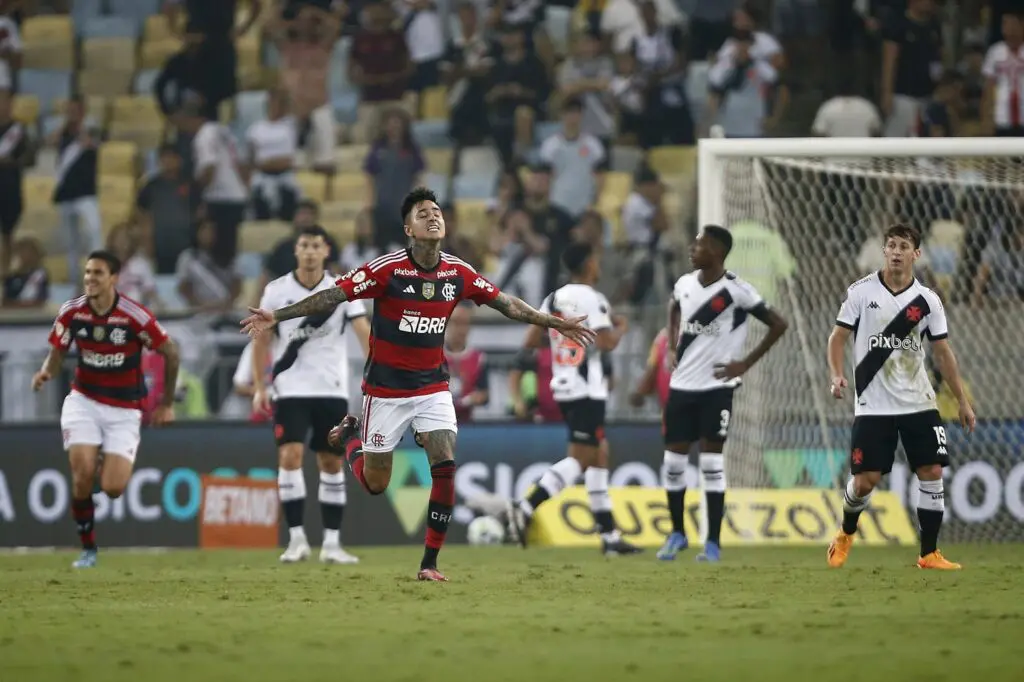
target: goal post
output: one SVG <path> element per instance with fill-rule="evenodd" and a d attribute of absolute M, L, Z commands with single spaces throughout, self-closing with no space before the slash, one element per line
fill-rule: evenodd
<path fill-rule="evenodd" d="M 734 249 L 726 265 L 756 286 L 790 322 L 790 331 L 746 377 L 736 396 L 726 453 L 729 487 L 756 488 L 830 487 L 842 485 L 848 475 L 849 428 L 853 415 L 853 397 L 838 402 L 829 397 L 826 343 L 847 285 L 882 265 L 882 232 L 894 222 L 909 223 L 923 232 L 920 276 L 942 295 L 950 324 L 950 337 L 979 419 L 978 432 L 967 437 L 956 423 L 956 403 L 930 363 L 954 464 L 946 471 L 946 541 L 1024 541 L 1024 260 L 1024 138 L 843 138 L 701 139 L 698 150 L 698 224 L 719 224 L 734 232 Z M 901 453 L 888 485 L 913 511 L 918 486 Z M 756 343 L 762 336 L 755 323 L 747 344 Z M 852 348 L 846 350 L 852 378 Z"/>

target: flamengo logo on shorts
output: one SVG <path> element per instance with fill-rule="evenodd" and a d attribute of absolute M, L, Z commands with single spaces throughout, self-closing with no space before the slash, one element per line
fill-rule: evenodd
<path fill-rule="evenodd" d="M 418 334 L 436 334 L 444 332 L 446 324 L 446 319 L 441 317 L 418 317 L 414 315 L 407 315 L 403 314 L 399 323 L 399 331 Z"/>
<path fill-rule="evenodd" d="M 118 367 L 123 365 L 126 357 L 125 353 L 104 354 L 86 350 L 82 354 L 82 362 L 91 367 L 101 368 Z"/>
<path fill-rule="evenodd" d="M 877 334 L 869 338 L 869 349 L 879 348 L 885 350 L 903 350 L 920 351 L 922 347 L 920 342 L 912 336 L 901 338 L 895 335 L 887 335 Z"/>

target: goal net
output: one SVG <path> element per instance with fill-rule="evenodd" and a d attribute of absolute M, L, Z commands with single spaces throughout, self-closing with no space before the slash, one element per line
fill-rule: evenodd
<path fill-rule="evenodd" d="M 729 486 L 763 488 L 828 487 L 842 486 L 848 475 L 849 429 L 853 414 L 853 397 L 837 402 L 829 396 L 826 342 L 848 284 L 882 266 L 882 232 L 895 221 L 912 224 L 925 235 L 918 275 L 944 297 L 951 339 L 978 416 L 978 431 L 968 437 L 957 424 L 957 403 L 931 364 L 954 465 L 946 471 L 946 541 L 1024 541 L 1024 281 L 1024 141 L 997 139 L 798 139 L 742 140 L 708 139 L 699 144 L 699 223 L 720 224 L 733 230 L 735 242 L 728 266 L 757 287 L 790 322 L 790 330 L 771 353 L 745 377 L 743 388 L 737 392 L 727 452 Z M 887 484 L 913 511 L 918 488 L 901 451 Z M 852 377 L 852 347 L 847 347 L 848 377 Z M 761 337 L 755 328 L 750 335 L 750 345 Z"/>

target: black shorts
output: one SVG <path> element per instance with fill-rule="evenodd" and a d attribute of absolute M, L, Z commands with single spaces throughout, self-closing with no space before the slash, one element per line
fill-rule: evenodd
<path fill-rule="evenodd" d="M 13 234 L 20 220 L 22 214 L 23 208 L 22 196 L 20 188 L 10 188 L 0 185 L 0 234 L 7 235 Z"/>
<path fill-rule="evenodd" d="M 689 391 L 671 390 L 663 413 L 663 432 L 665 444 L 691 444 L 701 440 L 723 444 L 726 440 L 731 419 L 734 389 L 726 387 L 704 391 Z"/>
<path fill-rule="evenodd" d="M 920 467 L 938 464 L 946 468 L 950 462 L 945 428 L 937 410 L 897 415 L 863 415 L 854 418 L 851 436 L 851 473 L 856 474 L 862 472 L 880 472 L 887 475 L 892 469 L 898 443 L 902 442 L 910 467 L 915 470 Z"/>
<path fill-rule="evenodd" d="M 597 447 L 604 438 L 604 433 L 606 401 L 597 399 L 583 398 L 558 403 L 569 432 L 569 442 Z"/>
<path fill-rule="evenodd" d="M 278 446 L 289 443 L 305 443 L 308 435 L 309 447 L 316 452 L 329 452 L 333 451 L 328 442 L 328 436 L 331 429 L 340 423 L 347 414 L 348 403 L 346 399 L 325 397 L 278 398 L 274 403 L 275 438 Z"/>

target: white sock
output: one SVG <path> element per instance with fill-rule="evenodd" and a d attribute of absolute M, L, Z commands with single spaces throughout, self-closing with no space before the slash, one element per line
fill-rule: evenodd
<path fill-rule="evenodd" d="M 340 546 L 340 531 L 336 529 L 324 529 L 323 546 L 328 547 L 335 547 Z"/>
<path fill-rule="evenodd" d="M 705 492 L 722 493 L 726 492 L 726 477 L 724 463 L 724 454 L 718 453 L 701 453 L 699 456 L 699 464 L 703 480 Z"/>
<path fill-rule="evenodd" d="M 611 512 L 612 504 L 608 490 L 609 472 L 606 468 L 589 467 L 584 474 L 585 484 L 588 494 L 591 511 L 597 522 L 601 537 L 606 542 L 616 542 L 622 537 L 615 525 Z"/>
<path fill-rule="evenodd" d="M 859 497 L 856 492 L 855 483 L 855 479 L 851 476 L 848 482 L 845 492 L 843 506 L 844 511 L 852 513 L 862 512 L 868 506 L 873 490 L 863 497 Z"/>
<path fill-rule="evenodd" d="M 918 500 L 918 509 L 941 512 L 944 512 L 945 507 L 944 502 L 944 484 L 942 479 L 937 480 L 923 481 L 919 481 L 919 488 L 920 494 Z"/>
<path fill-rule="evenodd" d="M 302 541 L 306 541 L 306 536 L 304 530 L 304 528 L 300 526 L 294 527 L 289 527 L 289 537 L 290 543 L 293 543 Z"/>
<path fill-rule="evenodd" d="M 525 499 L 520 502 L 519 507 L 524 514 L 531 517 L 536 507 L 548 499 L 556 496 L 565 488 L 574 484 L 582 474 L 582 468 L 578 461 L 571 457 L 566 457 L 552 465 L 542 476 L 538 482 L 535 490 Z"/>
<path fill-rule="evenodd" d="M 681 491 L 686 489 L 686 478 L 685 474 L 689 459 L 688 455 L 679 454 L 665 449 L 661 474 L 663 487 L 668 491 L 673 492 Z"/>

